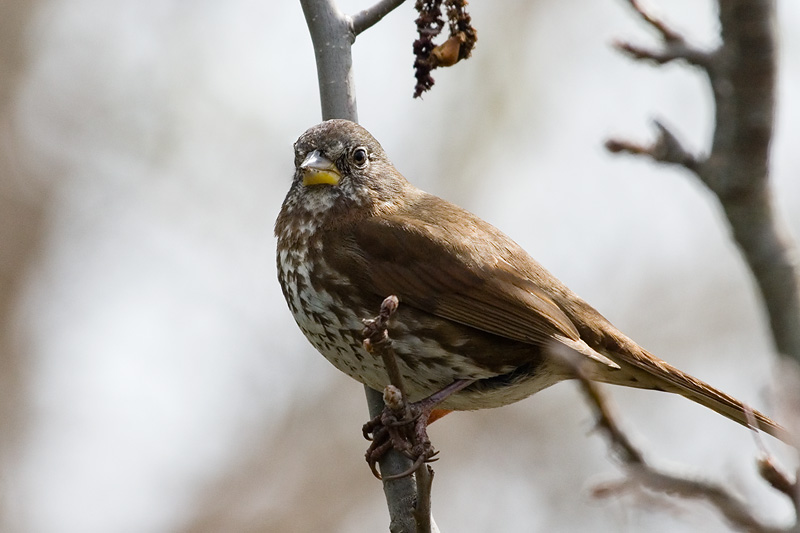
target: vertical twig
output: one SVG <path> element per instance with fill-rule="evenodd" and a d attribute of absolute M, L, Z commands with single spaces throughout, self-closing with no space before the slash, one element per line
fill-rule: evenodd
<path fill-rule="evenodd" d="M 409 403 L 403 378 L 399 368 L 388 329 L 389 320 L 398 309 L 399 299 L 393 294 L 384 299 L 377 317 L 362 320 L 365 326 L 362 334 L 364 338 L 364 347 L 371 355 L 381 358 L 386 369 L 390 382 L 384 390 L 382 403 L 396 416 L 401 418 L 391 421 L 382 418 L 387 414 L 379 411 L 373 415 L 373 422 L 380 415 L 383 429 L 388 431 L 390 442 L 393 427 L 387 427 L 391 424 L 414 422 L 419 413 L 414 414 Z M 416 460 L 413 465 L 397 478 L 411 479 L 412 471 L 416 485 L 416 498 L 412 503 L 413 509 L 413 520 L 416 525 L 414 529 L 415 533 L 432 533 L 435 524 L 431 514 L 431 493 L 433 477 L 433 470 L 426 462 L 424 451 Z M 366 429 L 372 422 L 365 424 L 365 436 L 371 432 L 376 440 L 373 444 L 378 440 L 379 429 Z M 411 438 L 411 444 L 419 444 L 417 435 L 413 433 L 401 438 Z M 374 460 L 371 456 L 372 445 L 367 453 L 367 460 L 373 468 Z M 409 516 L 403 515 L 402 520 L 408 520 Z M 427 420 L 429 414 L 423 413 L 422 415 Z M 393 449 L 399 449 L 394 444 Z M 404 499 L 403 506 L 407 503 Z"/>
<path fill-rule="evenodd" d="M 435 526 L 432 516 L 431 509 L 431 492 L 434 473 L 433 469 L 427 464 L 422 464 L 417 470 L 415 474 L 417 489 L 417 499 L 415 503 L 413 514 L 417 525 L 417 533 L 430 533 Z"/>
<path fill-rule="evenodd" d="M 350 19 L 341 13 L 333 0 L 300 0 L 313 43 L 317 68 L 322 114 L 323 120 L 338 118 L 357 122 L 357 112 L 352 70 L 352 56 L 351 49 L 355 36 Z"/>
<path fill-rule="evenodd" d="M 389 509 L 390 519 L 390 533 L 410 533 L 416 531 L 415 520 L 412 512 L 417 497 L 414 479 L 410 476 L 387 480 L 387 476 L 407 471 L 412 466 L 412 461 L 395 450 L 390 450 L 379 460 L 380 468 L 382 474 L 384 491 Z M 365 386 L 369 415 L 372 418 L 379 416 L 384 409 L 383 394 Z"/>

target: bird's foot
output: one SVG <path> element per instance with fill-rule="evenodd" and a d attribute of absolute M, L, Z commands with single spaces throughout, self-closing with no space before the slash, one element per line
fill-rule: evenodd
<path fill-rule="evenodd" d="M 402 473 L 386 476 L 385 479 L 397 479 L 411 475 L 424 463 L 435 461 L 437 453 L 428 437 L 427 430 L 429 423 L 443 416 L 442 411 L 434 408 L 450 395 L 473 383 L 473 380 L 458 380 L 440 391 L 418 402 L 410 403 L 406 401 L 396 388 L 390 385 L 384 390 L 384 399 L 386 406 L 382 413 L 365 424 L 362 429 L 365 439 L 372 441 L 365 455 L 372 472 L 378 479 L 382 479 L 376 466 L 381 457 L 391 449 L 396 450 L 413 461 L 412 466 Z"/>
<path fill-rule="evenodd" d="M 424 399 L 422 402 L 410 403 L 399 409 L 394 409 L 387 405 L 381 414 L 372 419 L 363 426 L 364 435 L 371 443 L 366 453 L 366 459 L 374 475 L 381 480 L 381 476 L 377 469 L 377 463 L 385 453 L 391 449 L 395 449 L 413 461 L 412 466 L 404 472 L 390 476 L 385 479 L 397 479 L 411 475 L 423 463 L 434 461 L 436 453 L 427 434 L 428 419 L 433 408 L 427 406 Z"/>

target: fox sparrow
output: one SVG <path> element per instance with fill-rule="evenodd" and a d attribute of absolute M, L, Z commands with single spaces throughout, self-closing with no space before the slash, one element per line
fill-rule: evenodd
<path fill-rule="evenodd" d="M 580 356 L 585 376 L 600 382 L 677 393 L 745 426 L 750 412 L 757 427 L 782 439 L 785 431 L 769 418 L 744 406 L 741 402 L 660 360 L 632 341 L 545 269 L 509 237 L 470 212 L 414 187 L 395 169 L 379 143 L 362 127 L 347 120 L 329 120 L 309 129 L 295 142 L 295 176 L 276 222 L 278 277 L 286 300 L 297 323 L 312 345 L 339 370 L 379 391 L 390 382 L 382 360 L 366 351 L 362 342 L 363 319 L 374 315 L 386 296 L 397 295 L 401 305 L 388 324 L 397 361 L 410 400 L 420 400 L 443 390 L 448 392 L 437 397 L 442 409 L 467 410 L 498 407 L 523 399 L 559 381 L 574 377 L 574 366 L 553 354 L 553 346 Z"/>

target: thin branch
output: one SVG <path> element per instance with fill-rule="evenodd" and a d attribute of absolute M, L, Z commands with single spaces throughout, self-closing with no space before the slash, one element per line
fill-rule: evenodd
<path fill-rule="evenodd" d="M 374 319 L 364 319 L 364 329 L 363 333 L 365 349 L 369 352 L 380 356 L 388 373 L 390 384 L 401 392 L 401 402 L 407 402 L 406 388 L 398 366 L 395 352 L 388 334 L 388 322 L 399 306 L 399 299 L 392 294 L 382 302 L 378 316 Z"/>
<path fill-rule="evenodd" d="M 759 448 L 761 457 L 757 461 L 758 469 L 761 476 L 764 479 L 776 490 L 789 497 L 795 507 L 796 515 L 800 518 L 800 491 L 798 491 L 798 482 L 796 478 L 793 482 L 782 467 L 778 466 L 776 458 L 770 452 L 759 431 L 754 430 L 752 433 L 756 446 Z M 756 420 L 752 410 L 746 405 L 746 413 L 748 420 L 748 425 L 753 430 L 756 426 Z"/>
<path fill-rule="evenodd" d="M 636 59 L 663 64 L 680 58 L 705 70 L 713 91 L 716 107 L 714 140 L 708 157 L 700 158 L 689 153 L 670 130 L 658 122 L 659 137 L 652 146 L 644 146 L 627 141 L 609 140 L 605 145 L 610 151 L 644 155 L 658 162 L 682 165 L 690 171 L 718 197 L 732 228 L 734 238 L 754 274 L 768 312 L 774 340 L 779 352 L 800 361 L 800 287 L 792 246 L 774 212 L 768 185 L 769 145 L 773 129 L 775 74 L 774 0 L 728 0 L 719 2 L 723 44 L 712 52 L 703 52 L 689 45 L 684 37 L 657 18 L 645 12 L 636 0 L 627 0 L 640 18 L 660 34 L 662 49 L 655 51 L 620 42 L 616 48 Z M 578 375 L 582 388 L 598 413 L 598 425 L 607 435 L 629 472 L 629 479 L 601 493 L 614 492 L 636 483 L 654 490 L 688 498 L 704 498 L 716 507 L 735 528 L 747 531 L 764 532 L 787 531 L 764 525 L 752 515 L 743 502 L 719 485 L 673 475 L 653 468 L 620 432 L 593 383 Z M 800 514 L 797 479 L 793 481 L 779 468 L 757 434 L 761 456 L 757 463 L 762 477 L 776 489 L 790 498 Z"/>
<path fill-rule="evenodd" d="M 658 130 L 659 136 L 651 146 L 644 146 L 626 140 L 612 139 L 606 141 L 605 145 L 608 150 L 613 153 L 623 152 L 638 155 L 646 155 L 659 162 L 679 165 L 696 173 L 703 163 L 703 159 L 691 153 L 663 123 L 654 119 L 654 124 Z"/>
<path fill-rule="evenodd" d="M 659 51 L 645 49 L 629 43 L 618 42 L 613 45 L 621 51 L 630 55 L 636 59 L 653 61 L 660 65 L 674 60 L 684 60 L 693 65 L 706 68 L 715 56 L 714 52 L 706 52 L 689 45 L 686 39 L 679 33 L 671 28 L 662 20 L 646 12 L 636 0 L 628 0 L 628 2 L 640 18 L 659 33 L 662 41 L 663 50 Z"/>
<path fill-rule="evenodd" d="M 713 60 L 714 54 L 691 47 L 682 41 L 669 43 L 661 50 L 653 50 L 644 48 L 630 43 L 618 41 L 612 45 L 618 50 L 629 55 L 635 59 L 640 60 L 648 60 L 660 65 L 664 64 L 677 60 L 683 60 L 690 64 L 701 67 L 705 67 Z"/>
<path fill-rule="evenodd" d="M 391 474 L 404 472 L 410 467 L 411 461 L 403 455 L 394 450 L 389 450 L 379 461 L 381 471 L 384 475 L 383 486 L 390 517 L 390 525 L 389 529 L 391 533 L 410 533 L 415 531 L 415 522 L 412 511 L 417 498 L 414 480 L 410 477 L 404 477 L 393 479 L 387 479 Z M 380 415 L 384 407 L 383 394 L 368 387 L 365 387 L 370 417 L 375 417 Z"/>
<path fill-rule="evenodd" d="M 384 17 L 404 2 L 404 0 L 381 0 L 371 7 L 363 10 L 352 16 L 352 30 L 354 35 L 358 35 L 378 22 Z"/>
<path fill-rule="evenodd" d="M 718 196 L 730 224 L 734 238 L 755 277 L 768 313 L 772 333 L 778 353 L 800 362 L 800 276 L 798 272 L 797 251 L 782 220 L 774 210 L 773 197 L 769 187 L 769 150 L 774 124 L 777 47 L 775 31 L 775 0 L 728 0 L 720 3 L 720 18 L 723 42 L 722 54 L 718 66 L 708 71 L 716 103 L 716 127 L 709 162 L 700 174 L 701 180 Z"/>
<path fill-rule="evenodd" d="M 416 472 L 415 476 L 417 488 L 417 499 L 414 511 L 414 516 L 417 528 L 417 533 L 431 533 L 435 526 L 431 512 L 431 492 L 434 473 L 433 469 L 427 464 L 423 464 Z"/>
<path fill-rule="evenodd" d="M 323 120 L 337 118 L 346 119 L 357 122 L 357 111 L 353 79 L 351 47 L 355 37 L 353 33 L 350 19 L 341 13 L 333 0 L 300 0 L 314 47 Z"/>
<path fill-rule="evenodd" d="M 797 479 L 791 480 L 789 476 L 776 462 L 775 457 L 769 454 L 761 457 L 758 461 L 759 472 L 762 478 L 766 480 L 774 489 L 786 495 L 792 502 L 795 508 L 796 513 L 800 514 L 800 500 Z"/>
<path fill-rule="evenodd" d="M 705 500 L 721 513 L 730 525 L 737 530 L 749 533 L 788 533 L 793 530 L 766 525 L 762 523 L 750 513 L 744 501 L 725 490 L 722 486 L 701 480 L 695 480 L 659 471 L 650 467 L 628 466 L 629 477 L 618 484 L 607 484 L 594 492 L 597 496 L 606 497 L 640 486 L 655 492 L 686 499 Z"/>
<path fill-rule="evenodd" d="M 753 431 L 753 436 L 761 456 L 757 461 L 759 473 L 774 489 L 782 493 L 789 498 L 793 505 L 795 510 L 795 514 L 797 518 L 795 528 L 800 533 L 800 481 L 798 477 L 800 474 L 800 468 L 795 474 L 795 479 L 791 480 L 790 476 L 785 472 L 784 468 L 779 465 L 776 458 L 770 452 L 762 437 L 761 433 L 757 431 Z M 748 422 L 752 428 L 755 421 L 752 411 L 748 411 Z"/>
<path fill-rule="evenodd" d="M 628 0 L 628 2 L 642 20 L 659 32 L 664 40 L 669 43 L 683 40 L 682 36 L 675 31 L 671 29 L 662 21 L 656 17 L 646 12 L 641 6 L 637 0 Z"/>
<path fill-rule="evenodd" d="M 365 425 L 365 437 L 370 432 L 374 432 L 374 439 L 378 442 L 380 431 L 387 432 L 389 438 L 380 448 L 380 454 L 384 450 L 393 451 L 394 446 L 391 430 L 401 428 L 396 421 L 414 421 L 414 415 L 410 409 L 403 378 L 398 366 L 396 355 L 388 331 L 388 323 L 392 316 L 398 310 L 399 302 L 397 296 L 391 295 L 382 302 L 378 316 L 373 319 L 365 319 L 363 333 L 365 350 L 381 358 L 389 376 L 390 384 L 385 389 L 383 395 L 383 403 L 392 412 L 395 422 L 386 422 L 377 430 L 372 427 L 380 415 L 382 423 L 385 414 L 381 411 L 371 413 L 373 420 Z M 421 454 L 414 463 L 402 456 L 405 460 L 405 469 L 397 473 L 396 468 L 388 476 L 381 460 L 381 472 L 384 483 L 394 483 L 405 479 L 403 487 L 408 487 L 412 471 L 416 482 L 416 496 L 413 506 L 413 519 L 416 533 L 431 533 L 433 521 L 431 513 L 431 492 L 433 477 L 433 469 L 426 463 L 427 457 Z M 397 510 L 402 512 L 403 527 L 408 528 L 410 524 L 407 508 Z M 367 459 L 375 474 L 372 447 L 367 453 Z M 392 464 L 393 468 L 400 465 L 394 459 Z M 409 504 L 404 497 L 402 505 Z M 395 427 L 386 427 L 387 423 Z M 411 529 L 402 529 L 402 531 L 411 531 Z M 396 522 L 393 515 L 392 523 Z"/>

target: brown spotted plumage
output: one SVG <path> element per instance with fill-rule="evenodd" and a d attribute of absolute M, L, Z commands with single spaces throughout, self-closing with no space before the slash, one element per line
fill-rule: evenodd
<path fill-rule="evenodd" d="M 390 334 L 410 399 L 419 400 L 461 379 L 475 382 L 446 398 L 440 408 L 463 410 L 497 407 L 518 401 L 575 373 L 571 366 L 551 354 L 558 345 L 585 359 L 584 369 L 593 380 L 680 394 L 742 424 L 747 424 L 744 404 L 658 359 L 633 342 L 541 266 L 510 238 L 473 214 L 411 185 L 392 165 L 378 142 L 362 127 L 346 120 L 330 120 L 309 129 L 295 142 L 295 176 L 276 223 L 278 277 L 294 319 L 313 346 L 339 370 L 380 391 L 389 381 L 380 359 L 367 353 L 362 345 L 362 319 L 374 316 L 386 295 L 397 295 L 401 305 L 390 323 Z M 758 426 L 769 433 L 783 438 L 783 429 L 761 413 L 754 413 Z"/>

